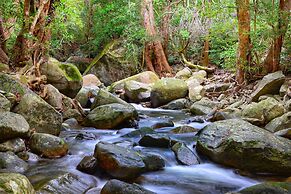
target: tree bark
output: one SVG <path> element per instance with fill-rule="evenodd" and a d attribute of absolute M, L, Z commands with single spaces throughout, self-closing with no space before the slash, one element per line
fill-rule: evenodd
<path fill-rule="evenodd" d="M 274 38 L 274 39 L 266 57 L 263 63 L 266 73 L 274 72 L 279 70 L 280 68 L 280 57 L 284 39 L 284 37 L 288 28 L 289 20 L 289 12 L 291 5 L 291 1 L 289 0 L 280 0 L 279 5 L 279 19 L 277 27 L 278 28 L 274 31 L 279 34 Z"/>
<path fill-rule="evenodd" d="M 158 35 L 156 31 L 154 19 L 153 0 L 143 0 L 142 10 L 142 14 L 144 22 L 144 26 L 147 34 L 150 39 L 146 44 L 145 47 L 145 60 L 148 70 L 156 72 L 158 75 L 162 76 L 166 76 L 167 74 L 171 74 L 172 69 L 171 68 L 168 63 L 162 44 L 158 37 Z"/>
<path fill-rule="evenodd" d="M 236 67 L 237 72 L 236 75 L 236 79 L 239 84 L 242 84 L 245 80 L 245 70 L 250 64 L 250 12 L 250 4 L 249 0 L 236 0 L 237 10 L 238 26 L 239 36 L 239 40 L 238 55 Z"/>
<path fill-rule="evenodd" d="M 209 38 L 207 37 L 204 42 L 204 46 L 202 56 L 202 65 L 206 67 L 209 66 L 209 49 L 210 47 Z"/>

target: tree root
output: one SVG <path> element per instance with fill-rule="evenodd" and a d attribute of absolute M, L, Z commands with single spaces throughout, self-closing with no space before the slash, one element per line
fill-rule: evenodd
<path fill-rule="evenodd" d="M 215 70 L 215 68 L 211 68 L 198 65 L 196 65 L 192 63 L 186 59 L 183 53 L 181 53 L 182 61 L 190 68 L 195 69 L 204 70 L 209 73 L 213 73 Z"/>

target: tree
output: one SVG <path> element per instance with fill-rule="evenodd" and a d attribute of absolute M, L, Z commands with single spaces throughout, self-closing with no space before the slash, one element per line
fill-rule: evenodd
<path fill-rule="evenodd" d="M 250 42 L 251 44 L 250 37 L 250 4 L 249 0 L 236 0 L 237 8 L 238 28 L 239 36 L 239 40 L 238 55 L 236 68 L 237 72 L 236 75 L 236 79 L 239 84 L 243 83 L 245 79 L 245 69 L 250 65 L 251 57 Z"/>
<path fill-rule="evenodd" d="M 291 6 L 291 1 L 289 0 L 280 0 L 279 2 L 278 17 L 278 21 L 276 26 L 274 30 L 275 32 L 275 36 L 268 52 L 267 56 L 264 61 L 263 64 L 267 73 L 272 72 L 274 72 L 280 69 L 280 57 L 283 44 L 284 37 L 288 28 L 288 25 L 290 21 L 289 11 Z"/>
<path fill-rule="evenodd" d="M 171 74 L 172 69 L 168 63 L 161 40 L 159 39 L 157 31 L 156 31 L 154 15 L 153 0 L 143 0 L 142 9 L 143 22 L 147 35 L 149 39 L 148 40 L 145 44 L 145 51 L 144 56 L 145 60 L 148 70 L 155 72 L 161 76 L 165 76 L 167 74 Z"/>

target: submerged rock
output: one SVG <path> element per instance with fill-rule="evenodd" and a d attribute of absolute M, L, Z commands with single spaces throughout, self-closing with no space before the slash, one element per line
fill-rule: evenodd
<path fill-rule="evenodd" d="M 50 158 L 56 158 L 61 157 L 67 154 L 68 150 L 68 146 L 66 142 L 62 139 L 58 137 L 48 134 L 38 133 L 34 133 L 31 137 L 30 141 L 29 142 L 29 146 L 32 152 L 39 155 L 43 157 Z"/>
<path fill-rule="evenodd" d="M 57 59 L 50 58 L 49 61 L 41 66 L 41 73 L 47 77 L 47 82 L 55 87 L 62 93 L 71 98 L 74 98 L 82 87 L 82 76 L 77 67 L 72 64 L 66 63 L 62 63 L 56 60 Z"/>
<path fill-rule="evenodd" d="M 0 175 L 4 172 L 22 173 L 23 173 L 28 170 L 28 164 L 12 152 L 0 152 Z"/>
<path fill-rule="evenodd" d="M 35 191 L 29 180 L 23 175 L 16 173 L 0 173 L 0 193 L 4 193 L 23 194 L 35 194 Z"/>
<path fill-rule="evenodd" d="M 171 78 L 165 78 L 156 82 L 153 86 L 151 93 L 151 103 L 153 107 L 158 107 L 166 104 L 172 101 L 180 98 L 184 98 L 188 93 L 188 87 L 185 81 L 179 79 Z"/>
<path fill-rule="evenodd" d="M 124 124 L 128 124 L 131 121 L 135 120 L 137 117 L 137 113 L 134 107 L 130 105 L 126 105 L 114 103 L 113 104 L 109 104 L 100 106 L 94 109 L 88 114 L 83 123 L 84 126 L 93 127 L 101 129 L 113 129 L 119 127 Z"/>
<path fill-rule="evenodd" d="M 288 174 L 291 170 L 291 142 L 287 139 L 278 137 L 267 131 L 240 119 L 228 119 L 230 120 L 219 121 L 206 126 L 202 131 L 197 142 L 197 150 L 201 153 L 207 156 L 212 160 L 219 163 L 255 173 L 263 173 Z"/>
<path fill-rule="evenodd" d="M 172 146 L 172 150 L 175 154 L 176 158 L 178 161 L 180 163 L 184 165 L 190 165 L 199 164 L 199 162 L 196 155 L 195 155 L 191 149 L 187 147 L 184 143 L 179 143 L 179 142 Z"/>
<path fill-rule="evenodd" d="M 137 184 L 131 184 L 114 179 L 110 180 L 109 180 L 102 189 L 101 192 L 101 194 L 155 194 L 155 193 L 144 188 Z"/>
<path fill-rule="evenodd" d="M 137 152 L 120 146 L 103 142 L 101 142 L 96 145 L 94 153 L 94 157 L 97 158 L 99 166 L 102 169 L 110 175 L 115 178 L 122 179 L 132 179 L 137 177 L 142 173 L 145 171 L 146 166 L 142 159 L 141 155 Z"/>
<path fill-rule="evenodd" d="M 13 113 L 9 112 L 0 112 L 0 142 L 7 141 L 5 140 L 13 139 L 19 137 L 26 137 L 29 131 L 29 125 L 25 119 L 25 118 L 18 114 Z"/>
<path fill-rule="evenodd" d="M 149 134 L 142 137 L 139 142 L 139 145 L 146 147 L 155 147 L 168 148 L 174 145 L 174 144 L 178 142 L 176 140 L 172 140 L 168 135 L 154 134 Z"/>
<path fill-rule="evenodd" d="M 90 174 L 94 174 L 96 171 L 98 167 L 98 163 L 96 158 L 92 156 L 85 156 L 80 162 L 77 166 L 77 169 L 80 171 Z"/>
<path fill-rule="evenodd" d="M 284 82 L 285 81 L 285 77 L 282 72 L 283 71 L 277 71 L 277 72 L 266 75 L 258 84 L 257 89 L 252 93 L 251 97 L 252 101 L 256 101 L 258 100 L 260 96 L 267 94 L 278 94 L 281 86 Z"/>
<path fill-rule="evenodd" d="M 51 180 L 43 185 L 38 191 L 38 193 L 47 194 L 77 194 L 86 193 L 89 189 L 97 186 L 96 182 L 95 181 L 91 181 L 85 180 L 82 178 L 74 174 L 70 173 L 66 173 L 56 178 Z"/>
<path fill-rule="evenodd" d="M 15 108 L 15 112 L 22 115 L 27 121 L 29 124 L 31 128 L 35 128 L 36 132 L 44 133 L 48 133 L 54 135 L 59 135 L 61 129 L 62 123 L 62 115 L 57 111 L 50 105 L 38 96 L 34 94 L 26 94 Z"/>

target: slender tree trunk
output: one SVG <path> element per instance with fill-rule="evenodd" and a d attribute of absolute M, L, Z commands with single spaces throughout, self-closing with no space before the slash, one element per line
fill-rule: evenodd
<path fill-rule="evenodd" d="M 161 76 L 164 76 L 171 73 L 172 70 L 168 63 L 162 44 L 158 37 L 155 27 L 154 17 L 153 0 L 143 0 L 142 10 L 142 14 L 144 21 L 144 26 L 146 30 L 147 34 L 151 40 L 148 41 L 145 46 L 145 59 L 148 70 L 150 70 L 155 72 Z"/>
<path fill-rule="evenodd" d="M 239 40 L 238 55 L 236 68 L 237 70 L 236 77 L 237 83 L 242 84 L 245 80 L 245 70 L 250 64 L 250 5 L 249 0 L 236 0 L 237 8 L 238 27 L 239 33 Z"/>
<path fill-rule="evenodd" d="M 280 68 L 280 57 L 284 39 L 284 37 L 288 28 L 289 20 L 290 22 L 289 16 L 289 12 L 291 4 L 291 0 L 280 0 L 279 9 L 279 19 L 277 29 L 274 31 L 279 34 L 275 37 L 266 57 L 263 63 L 263 65 L 267 73 L 278 71 Z"/>
<path fill-rule="evenodd" d="M 3 24 L 3 20 L 0 14 L 0 63 L 8 64 L 9 60 L 9 59 L 6 52 L 6 41 L 5 32 Z"/>
<path fill-rule="evenodd" d="M 210 46 L 209 39 L 208 36 L 204 42 L 204 46 L 202 56 L 202 66 L 206 66 L 205 67 L 209 66 L 209 52 Z"/>

